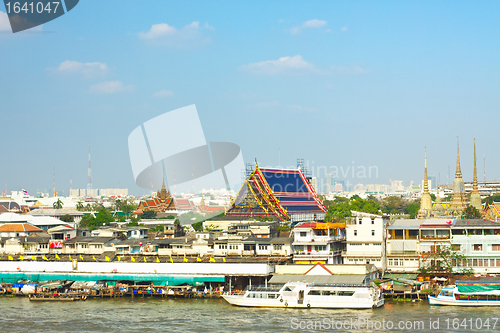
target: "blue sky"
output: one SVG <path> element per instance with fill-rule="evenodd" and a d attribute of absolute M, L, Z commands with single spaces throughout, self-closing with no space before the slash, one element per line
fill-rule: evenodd
<path fill-rule="evenodd" d="M 3 140 L 0 170 L 0 190 L 48 191 L 52 189 L 54 165 L 56 169 L 56 188 L 67 195 L 71 176 L 74 188 L 86 188 L 88 143 L 92 146 L 93 188 L 127 187 L 132 194 L 147 193 L 135 185 L 128 155 L 127 138 L 131 131 L 144 122 L 165 112 L 195 103 L 208 141 L 226 141 L 240 144 L 246 163 L 257 157 L 260 165 L 277 166 L 279 154 L 282 166 L 294 165 L 298 156 L 329 170 L 376 166 L 379 172 L 370 178 L 350 177 L 353 183 L 388 183 L 390 179 L 420 182 L 423 176 L 423 152 L 427 145 L 429 173 L 447 181 L 449 166 L 453 179 L 456 154 L 456 135 L 460 136 L 462 171 L 466 181 L 472 180 L 473 138 L 477 143 L 479 178 L 482 180 L 483 160 L 486 156 L 486 179 L 500 179 L 496 135 L 500 121 L 500 39 L 499 3 L 492 1 L 476 2 L 318 1 L 313 3 L 299 1 L 247 2 L 82 0 L 72 11 L 32 32 L 12 34 L 6 22 L 5 7 L 0 6 L 0 54 L 2 65 L 0 85 L 0 130 Z M 184 138 L 172 138 L 170 145 Z"/>

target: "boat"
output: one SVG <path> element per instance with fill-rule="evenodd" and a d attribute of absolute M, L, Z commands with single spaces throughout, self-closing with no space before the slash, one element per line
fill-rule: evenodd
<path fill-rule="evenodd" d="M 222 297 L 229 303 L 236 306 L 259 307 L 320 308 L 355 308 L 359 309 L 376 308 L 382 306 L 384 303 L 383 295 L 378 287 L 374 283 L 368 284 L 327 284 L 296 282 L 290 282 L 283 285 L 257 286 L 249 286 L 242 292 L 238 294 L 223 294 Z"/>
<path fill-rule="evenodd" d="M 437 296 L 428 296 L 429 304 L 432 305 L 443 305 L 466 306 L 500 306 L 500 281 L 456 281 L 456 285 L 450 285 L 443 288 Z"/>
<path fill-rule="evenodd" d="M 87 295 L 74 295 L 66 297 L 57 295 L 58 296 L 48 295 L 42 295 L 33 294 L 29 295 L 29 300 L 32 301 L 52 301 L 67 302 L 80 301 L 84 301 L 87 299 Z"/>

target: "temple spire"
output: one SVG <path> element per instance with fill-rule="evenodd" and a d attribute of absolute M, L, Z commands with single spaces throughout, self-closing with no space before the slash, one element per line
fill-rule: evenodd
<path fill-rule="evenodd" d="M 474 141 L 474 166 L 473 185 L 473 189 L 471 193 L 470 202 L 470 204 L 476 208 L 476 209 L 480 210 L 482 209 L 481 198 L 478 189 L 477 177 L 476 156 L 476 151 L 475 138 Z"/>
<path fill-rule="evenodd" d="M 459 148 L 459 138 L 457 135 L 457 156 L 456 167 L 456 171 L 455 178 L 462 178 L 462 175 L 460 165 Z"/>
<path fill-rule="evenodd" d="M 429 193 L 428 184 L 427 164 L 427 158 L 426 151 L 426 147 L 424 147 L 425 154 L 425 158 L 424 166 L 425 164 L 424 178 L 423 193 Z"/>

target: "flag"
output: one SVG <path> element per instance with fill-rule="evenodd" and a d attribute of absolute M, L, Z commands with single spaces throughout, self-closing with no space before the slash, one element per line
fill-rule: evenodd
<path fill-rule="evenodd" d="M 22 192 L 24 195 L 29 195 L 28 192 L 29 191 L 26 191 L 23 187 Z"/>
<path fill-rule="evenodd" d="M 131 258 L 130 258 L 132 262 L 135 262 L 135 258 L 131 256 Z"/>
<path fill-rule="evenodd" d="M 69 260 L 72 261 L 71 255 L 69 255 Z"/>
<path fill-rule="evenodd" d="M 227 262 L 226 261 L 225 257 L 222 258 L 223 262 Z"/>
<path fill-rule="evenodd" d="M 158 257 L 156 259 L 157 264 L 158 263 L 160 263 L 160 261 Z"/>
<path fill-rule="evenodd" d="M 44 254 L 43 259 L 43 260 L 48 261 L 50 260 L 46 258 Z"/>
<path fill-rule="evenodd" d="M 9 255 L 8 258 L 8 260 L 11 260 L 12 262 L 13 258 L 13 257 Z"/>
<path fill-rule="evenodd" d="M 109 262 L 110 260 L 111 259 L 107 256 L 105 256 L 105 260 Z"/>
<path fill-rule="evenodd" d="M 97 261 L 94 255 L 92 257 L 94 261 Z"/>
<path fill-rule="evenodd" d="M 210 257 L 210 262 L 216 262 L 214 258 L 212 257 Z"/>
<path fill-rule="evenodd" d="M 117 257 L 118 261 L 121 261 L 121 257 L 119 256 Z"/>
<path fill-rule="evenodd" d="M 184 262 L 188 262 L 188 258 L 184 257 Z"/>
<path fill-rule="evenodd" d="M 201 258 L 197 257 L 197 262 L 201 262 L 203 260 Z"/>
<path fill-rule="evenodd" d="M 175 262 L 173 260 L 171 256 L 170 258 L 170 262 L 173 263 Z"/>
<path fill-rule="evenodd" d="M 37 260 L 37 257 L 36 256 L 32 256 L 32 260 L 35 261 Z"/>
<path fill-rule="evenodd" d="M 144 262 L 147 262 L 146 257 L 144 257 Z"/>
<path fill-rule="evenodd" d="M 60 256 L 59 258 L 58 254 L 55 254 L 55 258 L 58 260 L 60 260 Z"/>
<path fill-rule="evenodd" d="M 84 259 L 82 255 L 80 255 L 80 258 L 83 262 L 84 260 Z"/>
<path fill-rule="evenodd" d="M 24 256 L 20 255 L 20 260 L 23 261 L 24 260 Z"/>

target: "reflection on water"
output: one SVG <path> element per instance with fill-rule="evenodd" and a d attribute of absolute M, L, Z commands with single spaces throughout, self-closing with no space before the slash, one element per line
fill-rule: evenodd
<path fill-rule="evenodd" d="M 1 297 L 0 302 L 0 325 L 2 332 L 28 332 L 32 331 L 57 332 L 145 332 L 149 331 L 162 332 L 278 332 L 301 331 L 335 331 L 348 332 L 359 331 L 368 332 L 399 331 L 398 324 L 407 325 L 405 331 L 426 332 L 432 331 L 441 332 L 488 331 L 487 327 L 477 327 L 489 318 L 490 330 L 493 329 L 494 318 L 500 317 L 498 308 L 477 308 L 429 306 L 427 302 L 387 302 L 383 308 L 371 310 L 360 310 L 247 308 L 231 306 L 221 299 L 132 299 L 128 298 L 116 299 L 91 299 L 84 302 L 67 303 L 63 302 L 31 302 L 26 298 Z M 409 327 L 419 323 L 423 323 L 423 328 Z M 372 327 L 360 326 L 360 323 L 371 323 Z M 389 321 L 394 326 L 388 330 Z M 454 325 L 463 324 L 454 330 Z M 500 329 L 500 323 L 494 328 Z"/>

